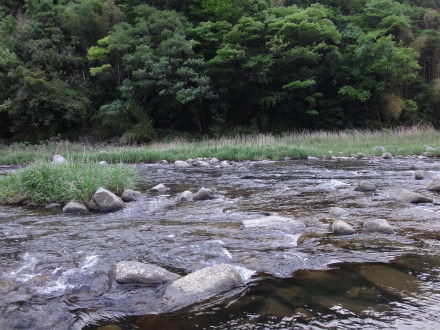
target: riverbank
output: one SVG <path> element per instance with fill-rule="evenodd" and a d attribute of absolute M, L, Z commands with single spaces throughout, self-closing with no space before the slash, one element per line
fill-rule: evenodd
<path fill-rule="evenodd" d="M 312 132 L 290 133 L 277 136 L 266 134 L 247 136 L 226 137 L 193 142 L 178 140 L 171 142 L 156 142 L 148 145 L 130 146 L 114 146 L 104 143 L 93 145 L 83 145 L 66 141 L 37 145 L 30 145 L 23 143 L 6 146 L 0 150 L 0 164 L 14 164 L 31 163 L 37 160 L 50 161 L 55 154 L 59 154 L 73 161 L 79 161 L 85 159 L 92 161 L 106 161 L 110 163 L 125 163 L 154 162 L 164 160 L 170 161 L 192 159 L 202 157 L 224 159 L 240 161 L 245 160 L 261 160 L 265 159 L 278 160 L 288 157 L 292 159 L 300 159 L 310 157 L 324 157 L 353 156 L 357 157 L 374 156 L 380 156 L 385 150 L 395 156 L 423 155 L 428 156 L 440 156 L 440 132 L 431 128 L 401 128 L 392 130 L 382 131 L 349 130 L 338 132 Z"/>

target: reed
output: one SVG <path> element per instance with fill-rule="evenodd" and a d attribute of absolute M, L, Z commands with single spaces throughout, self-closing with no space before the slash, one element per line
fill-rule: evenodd
<path fill-rule="evenodd" d="M 147 145 L 137 146 L 109 147 L 104 150 L 98 150 L 91 147 L 85 147 L 65 141 L 48 145 L 35 145 L 15 144 L 0 150 L 0 164 L 13 164 L 30 163 L 38 159 L 48 161 L 57 153 L 76 161 L 80 161 L 85 158 L 91 161 L 98 161 L 105 160 L 110 163 L 131 163 L 159 161 L 163 159 L 170 161 L 202 157 L 215 157 L 219 159 L 242 160 L 281 159 L 285 157 L 298 158 L 305 158 L 309 156 L 347 156 L 352 154 L 360 156 L 379 155 L 382 151 L 374 146 L 381 146 L 396 156 L 419 155 L 426 151 L 426 146 L 437 148 L 440 147 L 440 132 L 432 128 L 399 128 L 388 130 L 375 131 L 367 130 L 348 130 L 335 132 L 323 131 L 314 132 L 310 131 L 287 133 L 280 135 L 265 134 L 225 137 L 193 142 L 182 140 L 167 142 L 157 142 Z M 440 149 L 431 151 L 431 155 L 440 156 Z"/>

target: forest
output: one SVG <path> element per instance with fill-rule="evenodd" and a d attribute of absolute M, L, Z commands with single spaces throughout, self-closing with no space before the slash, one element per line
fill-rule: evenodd
<path fill-rule="evenodd" d="M 0 141 L 43 141 L 57 136 L 63 139 L 75 140 L 84 135 L 96 136 L 103 140 L 117 137 L 121 143 L 141 143 L 177 136 L 196 138 L 267 132 L 275 134 L 305 130 L 346 130 L 361 128 L 385 130 L 397 126 L 426 125 L 440 127 L 440 0 L 309 0 L 0 0 Z"/>

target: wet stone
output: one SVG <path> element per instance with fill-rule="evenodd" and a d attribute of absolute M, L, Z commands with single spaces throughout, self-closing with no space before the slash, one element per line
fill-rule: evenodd
<path fill-rule="evenodd" d="M 169 281 L 173 281 L 181 277 L 178 274 L 172 273 L 160 267 L 154 265 L 141 263 L 134 261 L 121 261 L 116 264 L 115 271 L 115 278 L 116 282 L 121 283 L 142 283 L 146 284 L 151 285 L 157 284 Z"/>
<path fill-rule="evenodd" d="M 214 199 L 215 197 L 215 196 L 214 192 L 210 189 L 209 189 L 202 187 L 193 197 L 194 200 L 205 200 Z"/>
<path fill-rule="evenodd" d="M 375 184 L 365 181 L 361 181 L 355 189 L 355 191 L 368 192 L 372 191 L 376 191 L 376 189 L 377 189 Z"/>
<path fill-rule="evenodd" d="M 174 165 L 175 167 L 179 167 L 184 168 L 192 166 L 187 162 L 178 160 L 179 161 L 175 161 Z"/>
<path fill-rule="evenodd" d="M 88 205 L 90 210 L 101 212 L 112 212 L 120 210 L 125 208 L 125 203 L 117 196 L 113 193 L 104 188 L 100 187 L 95 193 L 92 198 Z"/>
<path fill-rule="evenodd" d="M 387 234 L 393 234 L 394 232 L 393 228 L 390 225 L 385 219 L 375 219 L 364 223 L 363 228 L 364 231 L 369 232 L 375 232 Z"/>
<path fill-rule="evenodd" d="M 80 214 L 88 212 L 88 210 L 86 206 L 80 203 L 73 201 L 72 201 L 68 203 L 63 207 L 63 212 L 66 213 Z"/>
<path fill-rule="evenodd" d="M 433 191 L 440 192 L 440 177 L 436 177 L 430 181 L 426 187 L 426 190 L 431 191 Z"/>
<path fill-rule="evenodd" d="M 143 196 L 141 192 L 132 190 L 133 189 L 125 189 L 121 197 L 121 199 L 125 202 L 129 202 L 141 200 Z"/>
<path fill-rule="evenodd" d="M 393 157 L 393 155 L 391 153 L 387 152 L 386 152 L 382 154 L 382 158 L 385 159 L 392 159 Z"/>
<path fill-rule="evenodd" d="M 58 203 L 51 203 L 46 205 L 45 204 L 45 209 L 55 209 L 62 208 L 62 205 Z"/>
<path fill-rule="evenodd" d="M 258 312 L 258 314 L 268 316 L 274 316 L 280 318 L 292 316 L 294 312 L 291 308 L 283 304 L 277 300 L 272 298 L 267 298 L 263 299 L 262 304 Z"/>
<path fill-rule="evenodd" d="M 400 189 L 393 192 L 390 197 L 393 201 L 394 200 L 401 202 L 410 203 L 431 203 L 434 201 L 430 198 L 422 195 L 405 189 Z"/>
<path fill-rule="evenodd" d="M 424 171 L 422 170 L 416 170 L 415 173 L 415 180 L 423 180 L 424 178 Z"/>
<path fill-rule="evenodd" d="M 347 212 L 345 209 L 338 207 L 334 207 L 330 209 L 329 214 L 330 217 L 339 218 L 344 216 L 348 214 L 348 210 Z"/>
<path fill-rule="evenodd" d="M 169 188 L 165 186 L 165 185 L 161 183 L 162 184 L 159 184 L 150 189 L 150 191 L 155 192 L 163 192 L 169 190 Z"/>
<path fill-rule="evenodd" d="M 0 280 L 0 294 L 4 294 L 15 290 L 19 287 L 19 284 L 13 281 L 7 280 Z"/>
<path fill-rule="evenodd" d="M 335 220 L 331 225 L 331 229 L 333 234 L 338 235 L 351 235 L 355 233 L 353 227 L 344 221 L 340 220 Z"/>
<path fill-rule="evenodd" d="M 277 288 L 274 293 L 277 296 L 292 304 L 297 305 L 305 305 L 309 303 L 310 301 L 310 297 L 301 287 L 295 286 L 290 286 L 292 287 Z"/>
<path fill-rule="evenodd" d="M 190 304 L 197 301 L 205 299 L 216 294 L 232 288 L 234 286 L 244 284 L 242 277 L 236 268 L 231 265 L 225 264 L 221 264 L 216 266 L 204 268 L 181 278 L 168 286 L 165 293 L 165 297 L 171 301 L 181 304 Z"/>
<path fill-rule="evenodd" d="M 187 190 L 178 195 L 176 199 L 177 199 L 178 202 L 188 202 L 193 200 L 194 196 L 194 195 L 191 191 Z"/>

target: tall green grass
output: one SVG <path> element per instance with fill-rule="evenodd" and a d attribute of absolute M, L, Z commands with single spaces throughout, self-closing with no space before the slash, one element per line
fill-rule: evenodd
<path fill-rule="evenodd" d="M 126 163 L 153 162 L 163 160 L 171 161 L 202 157 L 216 157 L 220 159 L 241 160 L 281 159 L 285 157 L 298 158 L 305 158 L 309 156 L 347 156 L 351 154 L 358 155 L 380 155 L 382 151 L 373 147 L 382 146 L 394 155 L 419 155 L 426 151 L 426 145 L 439 149 L 430 152 L 432 156 L 440 156 L 440 131 L 430 128 L 400 128 L 386 131 L 352 130 L 333 132 L 312 132 L 288 133 L 277 136 L 269 134 L 263 134 L 248 136 L 225 137 L 217 139 L 209 139 L 197 142 L 177 141 L 164 143 L 158 142 L 147 145 L 139 146 L 110 147 L 99 150 L 67 142 L 52 143 L 47 146 L 38 145 L 28 146 L 21 144 L 8 147 L 0 150 L 0 164 L 14 164 L 29 163 L 37 159 L 48 161 L 56 154 L 60 154 L 74 161 L 80 161 L 85 158 L 94 161 L 106 160 L 110 163 Z"/>
<path fill-rule="evenodd" d="M 0 177 L 0 203 L 14 204 L 22 202 L 24 200 L 29 203 L 40 205 L 56 202 L 63 203 L 73 200 L 87 203 L 99 187 L 103 187 L 119 195 L 127 188 L 134 188 L 137 178 L 137 171 L 132 167 L 124 164 L 120 164 L 109 166 L 102 166 L 96 163 L 83 161 L 85 162 L 73 162 L 57 165 L 46 162 L 39 162 L 28 166 L 24 168 L 11 173 L 7 176 Z"/>

